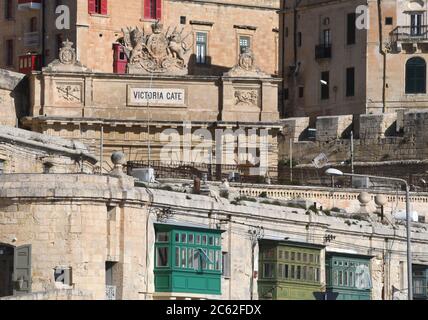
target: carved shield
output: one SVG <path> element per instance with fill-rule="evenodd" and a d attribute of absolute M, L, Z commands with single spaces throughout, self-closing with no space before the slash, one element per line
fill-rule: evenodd
<path fill-rule="evenodd" d="M 167 53 L 168 42 L 164 34 L 160 33 L 162 34 L 152 34 L 149 38 L 147 44 L 147 46 L 153 56 L 158 59 L 165 57 Z"/>

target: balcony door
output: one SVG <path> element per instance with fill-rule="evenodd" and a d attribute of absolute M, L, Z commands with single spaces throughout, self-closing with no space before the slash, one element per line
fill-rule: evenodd
<path fill-rule="evenodd" d="M 422 30 L 424 23 L 423 24 L 424 17 L 422 13 L 411 13 L 410 18 L 410 28 L 411 36 L 421 36 L 422 34 Z"/>

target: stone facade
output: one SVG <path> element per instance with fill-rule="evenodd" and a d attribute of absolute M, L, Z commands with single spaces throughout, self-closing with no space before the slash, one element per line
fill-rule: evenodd
<path fill-rule="evenodd" d="M 0 126 L 0 152 L 1 172 L 6 174 L 21 173 L 41 173 L 45 172 L 54 173 L 94 173 L 98 160 L 90 154 L 87 148 L 81 143 L 77 141 L 72 141 L 60 138 L 47 136 L 37 133 L 11 127 Z"/>
<path fill-rule="evenodd" d="M 288 99 L 284 100 L 282 115 L 296 117 L 311 117 L 312 122 L 319 116 L 346 115 L 350 114 L 389 113 L 400 109 L 417 110 L 428 108 L 426 93 L 406 93 L 406 62 L 415 57 L 427 58 L 426 39 L 414 39 L 410 34 L 410 13 L 420 12 L 426 18 L 426 3 L 422 1 L 382 1 L 379 6 L 377 1 L 367 1 L 344 0 L 338 1 L 308 0 L 286 2 L 281 36 L 284 40 L 284 66 L 283 70 L 284 88 L 288 93 Z M 347 15 L 355 13 L 358 6 L 367 7 L 369 28 L 356 28 L 354 41 L 347 41 Z M 347 68 L 354 68 L 354 94 L 346 92 Z M 329 72 L 328 86 L 329 98 L 321 99 L 321 88 L 327 85 L 320 83 L 322 72 Z M 294 37 L 294 5 L 299 2 L 297 9 L 297 29 Z M 360 10 L 357 23 L 364 22 Z M 303 96 L 299 97 L 299 88 L 303 88 Z M 297 39 L 301 33 L 301 46 Z"/>
<path fill-rule="evenodd" d="M 112 165 L 108 162 L 109 155 L 115 150 L 127 150 L 131 160 L 148 160 L 149 140 L 151 149 L 151 160 L 157 161 L 161 160 L 161 150 L 169 141 L 165 130 L 176 130 L 184 144 L 186 132 L 192 134 L 191 149 L 204 141 L 215 151 L 216 130 L 242 130 L 247 133 L 254 128 L 257 132 L 257 144 L 261 138 L 261 130 L 267 130 L 268 166 L 277 166 L 277 144 L 276 135 L 279 128 L 278 124 L 277 97 L 279 79 L 270 77 L 260 71 L 254 72 L 256 65 L 251 65 L 250 70 L 243 70 L 233 76 L 226 74 L 222 77 L 212 76 L 180 76 L 158 75 L 154 78 L 148 75 L 117 75 L 92 72 L 79 64 L 69 65 L 56 61 L 43 71 L 30 77 L 31 101 L 29 116 L 22 120 L 25 127 L 37 132 L 69 138 L 80 139 L 101 159 L 101 140 L 103 140 L 103 165 L 106 170 Z M 169 157 L 166 161 L 203 162 L 191 156 L 181 154 L 183 150 L 179 149 L 175 155 Z M 219 159 L 224 164 L 236 164 L 237 156 L 232 155 L 228 160 L 218 154 L 212 158 Z M 197 129 L 207 129 L 211 136 L 202 141 Z"/>
<path fill-rule="evenodd" d="M 261 62 L 260 68 L 269 74 L 277 74 L 278 68 L 277 58 L 279 18 L 276 12 L 280 6 L 280 0 L 244 1 L 240 0 L 206 1 L 193 1 L 161 0 L 161 12 L 157 18 L 166 27 L 176 28 L 180 31 L 182 27 L 192 34 L 193 43 L 190 52 L 190 61 L 189 66 L 190 74 L 220 75 L 235 65 L 240 54 L 240 35 L 250 39 L 250 46 Z M 144 13 L 145 0 L 132 0 L 124 6 L 121 1 L 114 0 L 108 1 L 106 14 L 89 13 L 87 0 L 65 1 L 60 2 L 70 8 L 71 21 L 69 30 L 57 30 L 55 24 L 59 14 L 55 14 L 55 2 L 45 3 L 46 23 L 45 59 L 45 66 L 57 57 L 61 41 L 68 39 L 76 44 L 79 61 L 91 69 L 109 73 L 113 72 L 113 45 L 123 36 L 121 29 L 129 27 L 140 27 L 149 30 L 151 25 L 156 19 L 148 19 Z M 17 10 L 17 0 L 12 2 L 14 14 L 12 19 L 0 21 L 1 41 L 14 40 L 14 65 L 6 66 L 6 50 L 0 51 L 0 68 L 19 70 L 19 57 L 30 52 L 41 54 L 42 40 L 41 28 L 42 10 Z M 207 36 L 207 65 L 197 65 L 195 57 L 196 32 L 204 32 Z M 37 30 L 29 32 L 30 18 L 37 18 Z"/>
<path fill-rule="evenodd" d="M 191 298 L 248 299 L 250 295 L 251 253 L 251 243 L 248 234 L 249 226 L 262 224 L 265 230 L 265 237 L 283 238 L 287 236 L 296 241 L 328 245 L 328 249 L 353 249 L 356 253 L 373 255 L 372 265 L 373 283 L 372 299 L 393 299 L 392 285 L 400 290 L 406 289 L 404 262 L 405 240 L 405 228 L 398 225 L 394 228 L 377 223 L 343 219 L 314 214 L 305 214 L 306 210 L 243 202 L 237 206 L 224 199 L 216 200 L 210 197 L 138 188 L 134 188 L 133 180 L 125 177 L 121 178 L 75 175 L 12 175 L 0 177 L 0 197 L 2 202 L 0 216 L 0 242 L 14 246 L 32 244 L 32 288 L 36 293 L 54 290 L 62 284 L 55 282 L 53 270 L 59 266 L 72 268 L 73 288 L 91 295 L 95 299 L 105 299 L 105 261 L 117 262 L 117 299 L 165 299 L 165 295 L 159 295 L 154 291 L 153 258 L 154 229 L 153 225 L 157 220 L 156 207 L 168 207 L 172 210 L 175 223 L 196 223 L 215 228 L 222 220 L 221 227 L 224 231 L 222 239 L 222 250 L 230 254 L 230 277 L 223 279 L 221 296 L 215 297 L 196 295 Z M 415 263 L 425 263 L 428 238 L 416 225 L 412 237 Z M 336 240 L 329 243 L 323 242 L 326 233 L 336 235 Z M 51 189 L 57 190 L 51 197 L 56 202 L 45 202 Z M 325 284 L 325 270 L 322 266 L 320 283 Z M 389 264 L 389 274 L 382 270 L 385 263 Z M 185 298 L 187 294 L 172 294 L 176 298 Z M 391 257 L 389 261 L 384 260 L 385 252 Z M 257 249 L 254 257 L 258 260 Z"/>

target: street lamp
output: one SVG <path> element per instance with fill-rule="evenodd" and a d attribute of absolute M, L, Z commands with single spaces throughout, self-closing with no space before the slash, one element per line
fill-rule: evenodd
<path fill-rule="evenodd" d="M 407 231 L 407 262 L 408 284 L 408 300 L 413 300 L 413 293 L 412 266 L 411 243 L 411 225 L 410 202 L 410 189 L 408 184 L 406 180 L 397 178 L 376 176 L 353 174 L 345 173 L 337 169 L 331 168 L 325 171 L 325 173 L 330 176 L 341 176 L 360 177 L 372 179 L 377 179 L 388 180 L 398 182 L 405 185 L 406 189 L 406 209 Z"/>

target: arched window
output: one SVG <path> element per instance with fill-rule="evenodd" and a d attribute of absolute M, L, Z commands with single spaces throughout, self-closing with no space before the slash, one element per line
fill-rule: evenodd
<path fill-rule="evenodd" d="M 405 89 L 407 94 L 426 93 L 426 64 L 425 60 L 419 57 L 415 57 L 408 60 L 406 64 L 406 87 Z"/>

